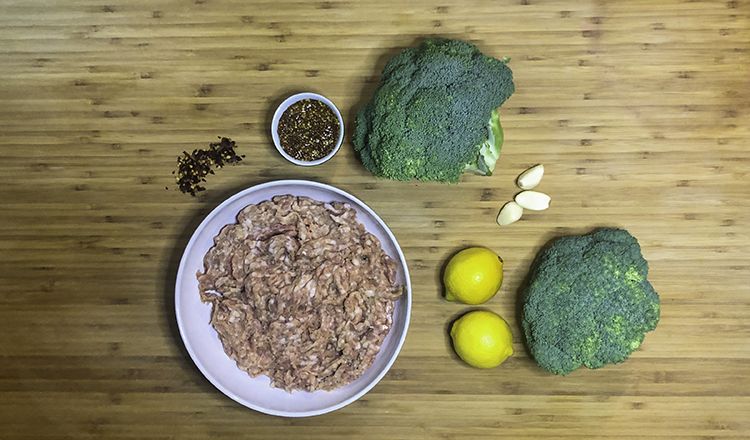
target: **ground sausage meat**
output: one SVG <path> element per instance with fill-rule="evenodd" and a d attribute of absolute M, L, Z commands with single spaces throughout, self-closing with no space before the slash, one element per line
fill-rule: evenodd
<path fill-rule="evenodd" d="M 238 215 L 237 223 L 225 226 L 214 240 L 215 244 L 204 257 L 204 272 L 197 273 L 202 302 L 212 304 L 211 324 L 216 330 L 227 355 L 252 377 L 267 375 L 273 387 L 291 391 L 333 390 L 354 381 L 370 367 L 391 327 L 394 303 L 403 292 L 403 286 L 396 284 L 397 265 L 382 249 L 379 241 L 356 220 L 356 211 L 347 204 L 337 202 L 325 203 L 308 198 L 286 195 L 243 208 Z"/>

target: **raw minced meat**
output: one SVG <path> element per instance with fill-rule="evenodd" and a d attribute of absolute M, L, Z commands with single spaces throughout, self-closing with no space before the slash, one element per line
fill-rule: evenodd
<path fill-rule="evenodd" d="M 338 202 L 324 203 L 309 198 L 284 195 L 241 209 L 235 224 L 225 226 L 214 240 L 215 244 L 204 257 L 204 272 L 197 273 L 202 302 L 212 304 L 211 324 L 216 330 L 227 355 L 252 377 L 267 375 L 273 387 L 291 391 L 333 390 L 356 380 L 372 365 L 392 325 L 394 303 L 404 291 L 396 282 L 397 265 L 382 249 L 379 241 L 356 220 L 356 211 L 347 204 Z"/>

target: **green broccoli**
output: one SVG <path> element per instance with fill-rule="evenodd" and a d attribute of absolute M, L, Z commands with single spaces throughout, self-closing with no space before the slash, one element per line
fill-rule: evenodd
<path fill-rule="evenodd" d="M 512 73 L 505 62 L 486 56 L 473 44 L 450 39 L 427 39 L 416 47 L 407 49 L 390 59 L 383 70 L 381 81 L 374 93 L 372 100 L 358 111 L 353 138 L 355 150 L 359 152 L 363 165 L 376 176 L 395 180 L 406 181 L 414 179 L 457 183 L 463 172 L 470 171 L 483 175 L 492 175 L 503 141 L 503 134 L 497 110 L 514 92 Z"/>
<path fill-rule="evenodd" d="M 562 237 L 538 254 L 531 266 L 528 285 L 524 292 L 522 322 L 528 345 L 532 355 L 541 367 L 555 374 L 566 375 L 582 365 L 594 369 L 626 360 L 644 341 L 644 333 L 656 329 L 660 314 L 659 297 L 647 279 L 648 264 L 642 255 L 638 241 L 623 229 L 603 228 L 590 235 Z"/>

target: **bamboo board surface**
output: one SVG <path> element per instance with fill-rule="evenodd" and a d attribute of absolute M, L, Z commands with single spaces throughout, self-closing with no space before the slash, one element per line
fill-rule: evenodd
<path fill-rule="evenodd" d="M 0 433 L 8 439 L 201 439 L 205 438 L 304 439 L 627 438 L 750 439 L 750 108 L 750 3 L 746 1 L 651 0 L 372 2 L 344 1 L 131 0 L 0 0 Z M 414 289 L 411 327 L 401 354 L 386 377 L 362 399 L 338 411 L 314 418 L 288 419 L 256 413 L 223 396 L 199 373 L 184 349 L 174 319 L 174 281 L 181 253 L 202 218 L 228 196 L 255 184 L 280 179 L 309 179 L 337 186 L 363 200 L 383 218 L 399 240 L 408 261 Z M 362 167 L 350 144 L 354 114 L 371 96 L 386 60 L 430 35 L 473 41 L 488 55 L 510 57 L 517 90 L 500 111 L 507 141 L 492 177 L 465 176 L 458 185 L 378 180 Z M 661 322 L 627 362 L 597 370 L 581 369 L 563 378 L 538 368 L 523 345 L 517 312 L 519 291 L 532 259 L 545 243 L 561 235 L 585 233 L 599 226 L 624 227 L 639 239 L 662 305 Z M 500 367 L 485 372 L 467 367 L 451 351 L 446 325 L 469 308 L 441 298 L 440 271 L 449 255 L 472 244 L 488 246 L 505 259 L 505 282 L 499 294 L 484 306 L 506 318 L 514 331 L 516 354 Z M 294 167 L 274 152 L 268 129 L 275 105 L 298 90 L 322 93 L 343 111 L 348 136 L 334 160 L 314 168 Z M 219 135 L 233 138 L 246 159 L 209 177 L 206 190 L 195 198 L 177 191 L 172 172 L 182 151 L 205 147 Z M 503 229 L 494 223 L 500 207 L 514 196 L 516 175 L 538 162 L 548 170 L 539 189 L 552 195 L 552 207 Z"/>

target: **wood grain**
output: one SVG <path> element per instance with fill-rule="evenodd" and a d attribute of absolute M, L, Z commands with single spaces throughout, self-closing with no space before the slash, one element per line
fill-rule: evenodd
<path fill-rule="evenodd" d="M 750 5 L 749 1 L 651 0 L 382 1 L 96 0 L 0 1 L 0 433 L 8 439 L 184 439 L 225 438 L 282 439 L 648 438 L 723 439 L 750 438 L 750 176 Z M 177 264 L 190 235 L 203 217 L 229 195 L 257 183 L 286 178 L 310 179 L 334 185 L 364 200 L 386 221 L 401 243 L 412 273 L 414 304 L 411 328 L 401 354 L 384 380 L 362 399 L 334 413 L 306 419 L 281 419 L 245 409 L 217 391 L 195 368 L 178 337 L 172 303 Z M 500 111 L 507 139 L 494 177 L 466 176 L 458 185 L 378 180 L 362 167 L 350 145 L 355 112 L 370 98 L 388 58 L 430 35 L 474 41 L 487 54 L 510 57 L 517 91 Z M 583 233 L 602 225 L 626 228 L 639 239 L 662 303 L 662 321 L 627 362 L 595 371 L 581 369 L 563 379 L 538 368 L 522 343 L 517 314 L 519 293 L 531 260 L 543 245 L 559 235 Z M 483 372 L 466 366 L 452 354 L 446 331 L 449 322 L 469 309 L 441 299 L 440 270 L 449 255 L 468 245 L 488 245 L 505 259 L 506 281 L 500 293 L 485 306 L 506 318 L 514 330 L 516 354 L 498 369 Z M 297 90 L 323 93 L 343 110 L 348 134 L 343 148 L 331 162 L 307 170 L 289 165 L 272 148 L 268 129 L 274 106 Z M 182 151 L 204 147 L 218 136 L 232 137 L 247 160 L 209 176 L 206 191 L 194 198 L 177 191 L 172 172 Z M 539 189 L 552 195 L 553 206 L 504 229 L 494 224 L 499 208 L 515 194 L 514 177 L 537 162 L 548 170 Z"/>

